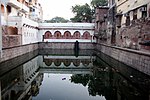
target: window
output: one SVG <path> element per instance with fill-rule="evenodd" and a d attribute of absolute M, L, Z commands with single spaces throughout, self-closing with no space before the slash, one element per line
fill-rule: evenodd
<path fill-rule="evenodd" d="M 116 24 L 119 29 L 121 26 L 122 14 L 117 14 L 116 17 Z"/>
<path fill-rule="evenodd" d="M 133 12 L 133 20 L 136 20 L 137 18 L 137 10 L 136 8 Z"/>
<path fill-rule="evenodd" d="M 126 21 L 125 25 L 128 26 L 130 25 L 130 12 L 128 12 L 123 15 L 126 17 Z"/>
<path fill-rule="evenodd" d="M 127 16 L 126 19 L 126 26 L 129 26 L 130 24 L 130 16 Z"/>
<path fill-rule="evenodd" d="M 147 11 L 142 11 L 142 18 L 143 18 L 147 17 Z"/>
<path fill-rule="evenodd" d="M 11 8 L 8 4 L 7 6 L 7 12 L 10 13 L 11 13 Z"/>
<path fill-rule="evenodd" d="M 147 6 L 144 6 L 139 9 L 141 11 L 142 17 L 143 18 L 147 17 Z"/>

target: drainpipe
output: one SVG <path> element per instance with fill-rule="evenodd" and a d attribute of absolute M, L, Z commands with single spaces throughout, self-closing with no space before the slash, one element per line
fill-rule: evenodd
<path fill-rule="evenodd" d="M 0 10 L 0 59 L 2 56 L 2 32 L 1 19 L 1 8 Z M 1 4 L 1 0 L 0 1 L 0 6 Z"/>

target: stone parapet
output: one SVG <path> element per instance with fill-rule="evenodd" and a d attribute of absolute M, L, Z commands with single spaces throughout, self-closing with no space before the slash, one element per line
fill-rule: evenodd
<path fill-rule="evenodd" d="M 32 44 L 17 46 L 7 48 L 3 48 L 2 52 L 2 56 L 0 60 L 0 62 L 1 62 L 12 59 L 14 58 L 22 55 L 33 51 L 38 49 L 38 43 L 34 43 L 36 44 Z"/>
<path fill-rule="evenodd" d="M 149 52 L 145 52 L 134 50 L 124 48 L 112 46 L 110 46 L 102 44 L 97 44 L 95 48 L 97 50 L 117 60 L 124 63 L 125 64 L 130 66 L 148 75 L 150 75 L 150 54 Z"/>
<path fill-rule="evenodd" d="M 75 44 L 73 41 L 72 43 L 66 42 L 54 42 L 56 43 L 52 42 L 40 42 L 39 45 L 39 49 L 74 49 L 75 45 Z M 90 43 L 85 43 L 81 42 L 83 43 L 79 43 L 79 49 L 93 49 L 94 48 L 93 43 L 89 42 Z"/>
<path fill-rule="evenodd" d="M 47 49 L 51 50 L 54 49 L 52 50 L 60 49 L 69 50 L 69 49 L 73 50 L 75 46 L 75 44 L 74 43 L 62 42 L 64 43 L 60 42 L 55 43 L 47 42 L 38 42 L 40 43 L 35 43 L 24 45 L 17 46 L 5 48 L 3 48 L 2 53 L 2 57 L 0 58 L 0 62 L 3 62 L 14 58 L 25 54 L 36 50 L 43 50 Z M 79 43 L 79 49 L 90 50 L 94 48 L 93 43 Z"/>

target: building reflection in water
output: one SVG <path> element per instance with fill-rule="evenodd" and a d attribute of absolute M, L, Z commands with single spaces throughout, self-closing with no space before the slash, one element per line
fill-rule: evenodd
<path fill-rule="evenodd" d="M 106 100 L 149 100 L 150 88 L 149 83 L 150 85 L 150 78 L 147 76 L 135 70 L 127 68 L 128 72 L 124 73 L 123 71 L 126 71 L 125 66 L 122 72 L 121 68 L 117 67 L 118 69 L 112 67 L 108 64 L 103 61 L 99 58 L 91 54 L 89 55 L 79 54 L 77 57 L 72 55 L 52 55 L 48 54 L 50 55 L 40 55 L 31 60 L 24 64 L 19 66 L 0 77 L 0 95 L 1 99 L 0 100 L 30 100 L 34 97 L 38 96 L 40 92 L 40 88 L 42 84 L 44 77 L 44 73 L 48 73 L 71 74 L 70 79 L 70 83 L 78 84 L 82 84 L 84 86 L 82 87 L 87 87 L 90 96 L 104 96 Z M 131 73 L 136 78 L 131 77 Z M 8 68 L 6 67 L 4 66 L 4 68 Z M 143 81 L 140 79 L 144 79 Z"/>
<path fill-rule="evenodd" d="M 39 68 L 37 64 L 38 57 L 35 58 L 20 66 L 19 66 L 12 70 L 0 77 L 1 85 L 1 96 L 2 100 L 30 100 L 28 99 L 32 98 L 31 91 L 31 86 L 32 88 L 31 84 L 33 81 L 38 75 L 39 74 L 38 71 Z M 4 67 L 5 69 L 5 66 Z"/>

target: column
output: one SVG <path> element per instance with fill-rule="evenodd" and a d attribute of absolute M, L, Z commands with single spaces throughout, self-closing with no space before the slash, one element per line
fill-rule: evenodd
<path fill-rule="evenodd" d="M 0 10 L 0 59 L 2 55 L 2 33 L 1 20 L 1 7 Z M 0 1 L 0 6 L 1 4 L 1 0 Z M 0 98 L 0 100 L 1 100 L 1 99 Z"/>

